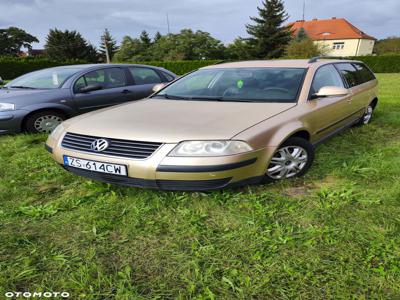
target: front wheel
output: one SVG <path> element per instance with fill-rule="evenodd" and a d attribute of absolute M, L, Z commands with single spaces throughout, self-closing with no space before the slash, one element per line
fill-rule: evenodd
<path fill-rule="evenodd" d="M 27 132 L 32 133 L 51 133 L 60 123 L 66 119 L 65 115 L 59 112 L 55 111 L 48 110 L 46 111 L 42 111 L 35 113 L 28 117 L 25 124 L 25 128 Z"/>
<path fill-rule="evenodd" d="M 304 175 L 311 166 L 313 162 L 315 153 L 313 145 L 305 139 L 297 137 L 290 138 L 280 146 L 273 156 L 270 162 L 265 175 L 264 182 L 270 182 Z"/>

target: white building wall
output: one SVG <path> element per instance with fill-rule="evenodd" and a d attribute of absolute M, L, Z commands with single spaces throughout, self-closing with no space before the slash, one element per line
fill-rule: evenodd
<path fill-rule="evenodd" d="M 374 40 L 360 39 L 345 39 L 341 40 L 324 40 L 314 41 L 322 47 L 325 48 L 327 52 L 326 55 L 331 56 L 351 56 L 370 55 L 372 54 L 375 41 Z"/>

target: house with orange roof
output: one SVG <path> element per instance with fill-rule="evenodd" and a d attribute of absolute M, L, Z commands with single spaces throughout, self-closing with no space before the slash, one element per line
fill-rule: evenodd
<path fill-rule="evenodd" d="M 292 28 L 294 36 L 296 35 L 302 27 L 312 40 L 326 48 L 329 56 L 355 56 L 372 55 L 376 39 L 362 31 L 343 18 L 338 18 L 334 17 L 331 19 L 320 20 L 316 19 L 309 21 L 300 20 L 289 24 Z"/>

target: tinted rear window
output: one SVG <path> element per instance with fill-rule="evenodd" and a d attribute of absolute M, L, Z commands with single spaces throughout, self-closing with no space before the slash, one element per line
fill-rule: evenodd
<path fill-rule="evenodd" d="M 373 73 L 363 64 L 359 63 L 355 63 L 352 65 L 356 68 L 357 72 L 357 76 L 360 82 L 363 83 L 376 79 Z"/>
<path fill-rule="evenodd" d="M 349 87 L 353 87 L 362 83 L 358 78 L 357 73 L 357 71 L 353 65 L 349 63 L 339 63 L 341 64 L 336 64 L 336 66 L 347 82 L 349 86 Z"/>

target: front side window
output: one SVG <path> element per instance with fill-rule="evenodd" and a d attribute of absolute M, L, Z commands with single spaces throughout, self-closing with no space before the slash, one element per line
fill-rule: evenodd
<path fill-rule="evenodd" d="M 154 96 L 159 97 L 181 100 L 207 100 L 230 101 L 259 102 L 296 102 L 302 83 L 303 78 L 306 70 L 302 68 L 232 68 L 230 69 L 223 68 L 219 69 L 202 69 L 188 75 L 177 81 Z"/>
<path fill-rule="evenodd" d="M 125 75 L 124 70 L 120 68 L 111 68 L 107 69 L 104 69 L 92 71 L 86 74 L 81 77 L 75 82 L 74 89 L 75 91 L 79 91 L 82 88 L 92 85 L 100 85 L 103 89 L 107 89 L 121 87 L 127 85 L 127 81 Z"/>
<path fill-rule="evenodd" d="M 54 68 L 38 71 L 24 75 L 10 82 L 6 87 L 11 88 L 15 87 L 16 88 L 45 89 L 56 89 L 61 87 L 67 79 L 82 69 L 78 68 L 59 68 Z"/>
<path fill-rule="evenodd" d="M 360 83 L 357 76 L 357 71 L 352 64 L 348 63 L 340 63 L 336 65 L 339 71 L 343 76 L 348 84 L 350 88 L 356 86 Z"/>
<path fill-rule="evenodd" d="M 149 68 L 137 67 L 130 67 L 129 70 L 133 77 L 135 82 L 135 84 L 139 85 L 150 84 L 154 84 L 161 83 L 162 81 L 160 77 L 155 70 Z"/>
<path fill-rule="evenodd" d="M 333 65 L 326 65 L 318 69 L 314 77 L 311 90 L 311 94 L 314 94 L 318 92 L 322 87 L 331 86 L 340 87 L 344 87 L 342 79 L 336 69 Z"/>

